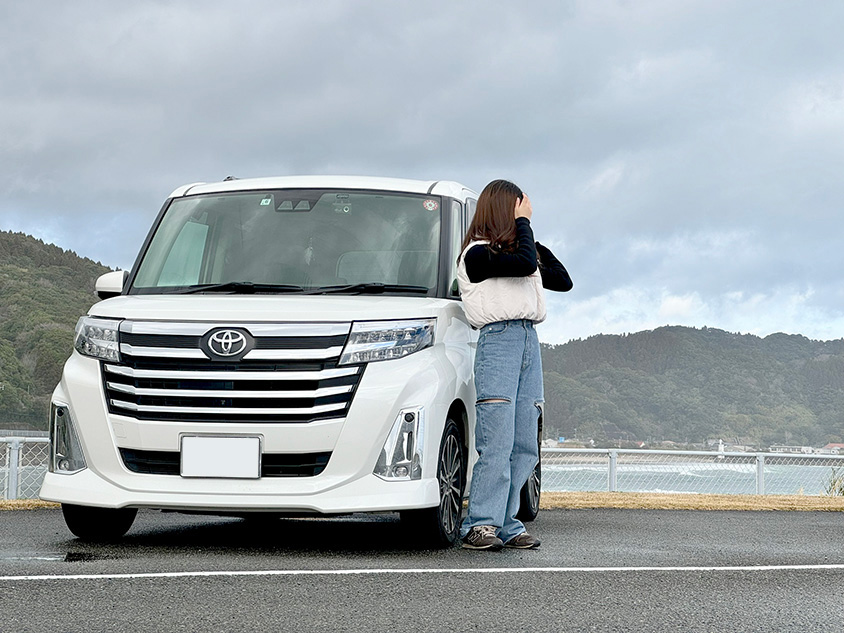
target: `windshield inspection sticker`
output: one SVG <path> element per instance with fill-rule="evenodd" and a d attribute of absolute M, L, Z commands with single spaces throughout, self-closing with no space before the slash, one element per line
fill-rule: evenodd
<path fill-rule="evenodd" d="M 430 211 L 434 211 L 438 209 L 439 204 L 436 200 L 428 199 L 423 202 L 423 206 L 426 210 Z"/>

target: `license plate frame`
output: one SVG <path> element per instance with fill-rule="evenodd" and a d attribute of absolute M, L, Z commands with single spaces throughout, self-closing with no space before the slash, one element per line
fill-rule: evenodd
<path fill-rule="evenodd" d="M 261 472 L 262 438 L 257 436 L 208 435 L 199 434 L 197 435 L 182 435 L 180 439 L 180 475 L 184 478 L 209 479 L 260 479 Z"/>

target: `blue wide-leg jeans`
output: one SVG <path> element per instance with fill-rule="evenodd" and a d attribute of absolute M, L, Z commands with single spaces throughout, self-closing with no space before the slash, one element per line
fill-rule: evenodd
<path fill-rule="evenodd" d="M 525 531 L 525 526 L 515 516 L 520 506 L 520 492 L 538 462 L 538 421 L 543 395 L 543 383 L 539 343 L 532 320 L 509 320 L 489 324 L 480 329 L 474 368 L 474 378 L 477 393 L 475 439 L 478 460 L 474 466 L 470 490 L 468 513 L 461 526 L 461 538 L 474 526 L 491 525 L 498 528 L 498 536 L 505 542 Z"/>

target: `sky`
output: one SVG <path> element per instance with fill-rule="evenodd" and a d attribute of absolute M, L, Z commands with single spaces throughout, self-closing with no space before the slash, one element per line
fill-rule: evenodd
<path fill-rule="evenodd" d="M 841 238 L 844 227 L 844 3 L 838 1 L 672 0 L 427 1 L 378 0 L 145 2 L 0 0 L 0 230 L 22 231 L 115 268 L 128 268 L 167 194 L 182 184 L 226 178 L 303 174 L 347 174 L 458 181 L 478 191 L 495 178 L 510 178 L 532 197 L 534 234 L 567 266 L 576 286 L 569 294 L 548 293 L 549 318 L 538 330 L 544 343 L 645 330 L 665 325 L 707 326 L 762 336 L 779 331 L 821 339 L 844 338 L 844 250 Z"/>

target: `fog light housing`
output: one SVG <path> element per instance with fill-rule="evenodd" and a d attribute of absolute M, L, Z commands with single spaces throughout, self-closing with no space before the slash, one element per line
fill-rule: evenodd
<path fill-rule="evenodd" d="M 422 465 L 424 450 L 424 435 L 425 431 L 424 412 L 422 407 L 408 409 L 403 409 L 399 413 L 380 453 L 374 472 L 376 476 L 389 481 L 405 481 L 422 479 Z"/>
<path fill-rule="evenodd" d="M 52 403 L 50 417 L 50 450 L 49 471 L 53 473 L 68 474 L 73 474 L 82 470 L 87 467 L 75 427 L 68 406 Z"/>

